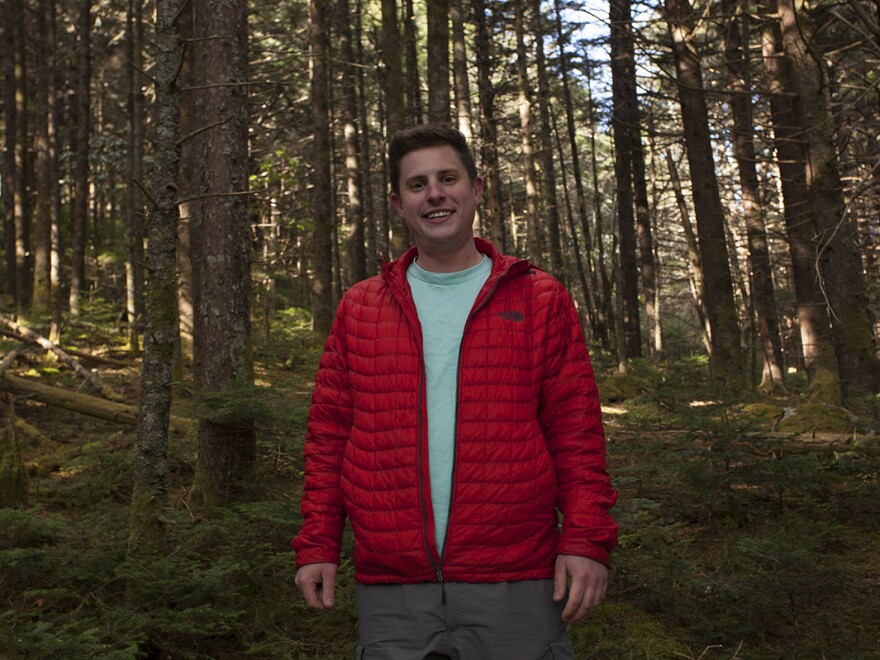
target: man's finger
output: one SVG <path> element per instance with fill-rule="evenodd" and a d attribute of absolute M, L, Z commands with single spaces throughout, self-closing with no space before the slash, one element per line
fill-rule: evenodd
<path fill-rule="evenodd" d="M 327 570 L 322 576 L 321 595 L 322 604 L 324 608 L 329 609 L 333 607 L 335 594 L 335 571 L 331 571 Z"/>

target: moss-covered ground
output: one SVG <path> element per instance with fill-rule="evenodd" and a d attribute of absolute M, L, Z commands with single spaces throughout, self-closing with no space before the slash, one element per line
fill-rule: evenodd
<path fill-rule="evenodd" d="M 875 437 L 877 399 L 867 399 L 845 414 L 833 410 L 834 426 L 813 407 L 802 411 L 808 427 L 785 428 L 807 399 L 797 391 L 771 401 L 752 393 L 714 392 L 700 360 L 687 360 L 660 370 L 635 364 L 639 388 L 605 407 L 609 469 L 621 496 L 614 512 L 621 527 L 607 602 L 571 630 L 578 658 L 869 658 L 880 656 L 880 445 Z M 194 437 L 171 436 L 167 554 L 147 564 L 126 557 L 131 452 L 135 429 L 18 399 L 15 412 L 43 433 L 44 439 L 17 437 L 31 485 L 26 506 L 0 509 L 0 658 L 353 658 L 356 632 L 350 559 L 342 567 L 336 610 L 325 615 L 308 610 L 296 592 L 290 539 L 298 527 L 304 422 L 320 345 L 295 317 L 275 322 L 270 342 L 256 348 L 257 385 L 248 400 L 228 404 L 258 408 L 259 479 L 245 502 L 206 515 L 189 500 L 197 448 Z M 70 388 L 81 387 L 70 372 L 34 353 L 16 364 L 15 373 Z M 100 368 L 99 375 L 137 401 L 137 370 Z M 88 328 L 89 350 L 122 356 L 116 338 Z M 175 405 L 176 414 L 192 415 L 198 398 L 184 383 Z"/>

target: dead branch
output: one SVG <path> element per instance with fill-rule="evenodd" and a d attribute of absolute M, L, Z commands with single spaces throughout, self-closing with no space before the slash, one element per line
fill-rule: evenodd
<path fill-rule="evenodd" d="M 112 401 L 121 402 L 125 399 L 102 381 L 99 377 L 87 370 L 68 353 L 46 338 L 30 329 L 17 323 L 12 319 L 0 313 L 0 321 L 15 332 L 21 335 L 24 339 L 37 344 L 55 354 L 61 361 L 69 366 L 102 394 L 106 398 Z"/>
<path fill-rule="evenodd" d="M 0 390 L 22 397 L 28 397 L 46 404 L 114 422 L 130 425 L 138 425 L 138 410 L 136 406 L 123 404 L 34 382 L 27 379 L 7 375 L 0 380 Z M 190 432 L 195 428 L 195 420 L 177 416 L 170 416 L 170 429 L 183 434 Z"/>
<path fill-rule="evenodd" d="M 5 372 L 24 351 L 24 347 L 22 346 L 14 349 L 7 354 L 0 363 L 0 379 Z"/>

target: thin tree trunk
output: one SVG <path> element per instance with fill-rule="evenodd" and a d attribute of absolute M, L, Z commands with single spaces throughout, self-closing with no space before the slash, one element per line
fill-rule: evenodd
<path fill-rule="evenodd" d="M 724 217 L 715 170 L 708 124 L 708 112 L 704 95 L 701 66 L 695 50 L 690 22 L 693 12 L 688 0 L 666 0 L 665 5 L 677 74 L 677 83 L 685 135 L 685 141 L 691 177 L 700 253 L 703 267 L 705 289 L 712 294 L 712 303 L 706 306 L 713 348 L 711 362 L 713 374 L 717 379 L 736 380 L 743 375 L 740 336 L 724 229 Z"/>
<path fill-rule="evenodd" d="M 458 128 L 470 143 L 472 136 L 472 116 L 466 42 L 465 36 L 463 12 L 463 0 L 452 0 L 450 7 L 450 16 L 452 24 L 453 64 L 456 115 Z"/>
<path fill-rule="evenodd" d="M 345 144 L 345 171 L 347 191 L 346 210 L 350 233 L 346 240 L 350 275 L 351 282 L 357 282 L 367 277 L 364 228 L 365 224 L 361 188 L 361 174 L 362 170 L 358 129 L 358 113 L 356 79 L 356 62 L 352 39 L 350 10 L 348 0 L 339 0 L 337 13 L 342 58 L 341 69 L 342 118 Z"/>
<path fill-rule="evenodd" d="M 33 258 L 31 242 L 31 212 L 29 195 L 32 177 L 30 153 L 28 147 L 31 141 L 28 100 L 30 89 L 28 83 L 28 60 L 25 39 L 25 33 L 28 29 L 24 7 L 20 0 L 7 0 L 15 3 L 18 29 L 13 32 L 16 54 L 16 90 L 17 138 L 14 156 L 16 161 L 15 195 L 16 217 L 16 241 L 15 259 L 17 271 L 18 297 L 19 304 L 24 308 L 30 308 L 32 299 L 33 271 Z"/>
<path fill-rule="evenodd" d="M 52 198 L 52 177 L 56 175 L 51 164 L 54 157 L 51 79 L 54 68 L 54 36 L 51 31 L 50 12 L 54 12 L 54 3 L 50 0 L 40 0 L 37 13 L 38 46 L 36 50 L 36 137 L 35 141 L 36 157 L 36 200 L 35 213 L 34 258 L 33 311 L 41 315 L 50 311 L 52 300 L 51 264 Z"/>
<path fill-rule="evenodd" d="M 725 46 L 726 60 L 730 77 L 730 87 L 733 92 L 730 102 L 734 123 L 733 143 L 740 179 L 749 250 L 749 262 L 751 277 L 751 288 L 762 351 L 762 370 L 761 389 L 772 390 L 784 387 L 784 369 L 778 317 L 776 307 L 769 248 L 760 195 L 760 188 L 756 165 L 757 160 L 753 138 L 754 128 L 751 100 L 748 93 L 751 87 L 749 59 L 745 57 L 742 48 L 743 38 L 737 17 L 739 0 L 724 0 L 722 5 L 727 19 Z M 749 14 L 746 10 L 742 15 L 747 43 Z"/>
<path fill-rule="evenodd" d="M 407 99 L 407 124 L 412 125 L 422 124 L 424 116 L 417 53 L 417 31 L 414 13 L 413 0 L 405 0 L 404 32 L 405 56 L 406 63 Z"/>
<path fill-rule="evenodd" d="M 561 0 L 555 0 L 555 12 L 560 71 L 565 107 L 567 134 L 572 163 L 572 168 L 576 192 L 578 214 L 584 245 L 585 276 L 583 284 L 588 317 L 593 336 L 597 338 L 607 337 L 604 315 L 597 302 L 597 291 L 598 287 L 593 258 L 593 247 L 592 234 L 589 223 L 589 212 L 581 168 L 575 121 L 575 116 L 569 80 L 567 57 L 566 51 L 567 39 L 563 30 Z"/>
<path fill-rule="evenodd" d="M 86 279 L 85 258 L 87 239 L 87 228 L 89 208 L 89 143 L 91 131 L 91 100 L 90 93 L 91 71 L 90 37 L 91 27 L 91 0 L 80 0 L 76 26 L 78 38 L 77 45 L 76 146 L 75 160 L 72 250 L 72 258 L 69 302 L 71 315 L 76 316 L 80 313 L 80 300 L 87 286 Z"/>
<path fill-rule="evenodd" d="M 51 60 L 54 64 L 50 74 L 49 102 L 51 110 L 49 126 L 50 154 L 49 166 L 51 174 L 50 179 L 51 219 L 51 255 L 50 259 L 51 301 L 51 318 L 49 339 L 57 344 L 61 339 L 61 323 L 65 300 L 62 284 L 62 265 L 64 254 L 62 243 L 62 225 L 60 173 L 59 155 L 61 151 L 60 126 L 60 118 L 62 114 L 62 87 L 57 40 L 57 23 L 55 1 L 51 0 L 50 9 L 46 17 L 51 41 Z"/>
<path fill-rule="evenodd" d="M 404 102 L 404 91 L 401 61 L 401 42 L 398 24 L 397 5 L 396 0 L 382 0 L 382 59 L 384 63 L 383 94 L 387 110 L 387 135 L 389 139 L 397 132 L 404 128 L 405 115 Z M 389 248 L 390 256 L 397 257 L 409 246 L 410 240 L 406 222 L 397 214 L 391 214 L 390 219 L 391 238 Z"/>
<path fill-rule="evenodd" d="M 631 39 L 629 32 L 629 0 L 611 0 L 609 7 L 611 30 L 612 105 L 612 124 L 614 140 L 617 223 L 619 242 L 619 293 L 623 318 L 625 359 L 642 356 L 640 320 L 640 306 L 638 294 L 639 262 L 637 255 L 638 245 L 635 224 L 632 158 L 636 149 L 631 123 L 638 114 L 638 109 L 628 107 L 633 101 L 633 95 L 626 93 L 627 85 L 635 85 L 634 51 L 626 45 Z"/>
<path fill-rule="evenodd" d="M 550 105 L 550 94 L 544 46 L 543 16 L 541 10 L 541 0 L 532 0 L 532 32 L 535 45 L 536 66 L 538 87 L 537 101 L 540 120 L 537 130 L 541 146 L 540 156 L 543 181 L 544 212 L 549 240 L 549 270 L 568 284 L 562 256 L 561 227 L 556 190 L 556 181 L 551 132 Z"/>
<path fill-rule="evenodd" d="M 4 213 L 4 228 L 6 263 L 5 291 L 12 297 L 14 308 L 18 308 L 20 300 L 17 280 L 18 276 L 14 255 L 16 254 L 16 205 L 17 187 L 16 183 L 18 176 L 15 154 L 18 134 L 16 104 L 17 88 L 16 65 L 17 55 L 13 33 L 17 30 L 21 30 L 19 10 L 19 0 L 7 0 L 4 4 L 4 123 L 5 132 L 2 185 L 2 198 Z"/>
<path fill-rule="evenodd" d="M 372 174 L 371 170 L 370 127 L 367 117 L 364 65 L 356 67 L 360 152 L 363 165 L 360 172 L 361 180 L 361 189 L 364 194 L 363 207 L 366 214 L 364 231 L 365 235 L 365 263 L 366 275 L 370 276 L 377 273 L 379 250 L 377 246 L 377 215 L 375 211 Z M 362 0 L 356 0 L 356 12 L 354 40 L 356 45 L 357 59 L 358 64 L 364 64 L 364 54 L 362 36 Z"/>
<path fill-rule="evenodd" d="M 324 334 L 329 332 L 333 317 L 332 294 L 332 245 L 331 234 L 332 216 L 330 146 L 329 116 L 328 97 L 330 93 L 329 76 L 329 40 L 326 4 L 317 0 L 309 2 L 311 101 L 314 145 L 312 189 L 313 193 L 312 209 L 314 230 L 313 234 L 312 323 L 314 331 Z"/>
<path fill-rule="evenodd" d="M 143 310 L 144 281 L 143 200 L 140 188 L 143 184 L 144 98 L 140 77 L 143 69 L 143 0 L 129 0 L 129 14 L 127 22 L 128 52 L 129 62 L 126 68 L 126 75 L 129 89 L 127 101 L 129 124 L 128 182 L 126 188 L 126 233 L 128 248 L 126 267 L 126 309 L 128 317 L 128 331 L 129 349 L 136 354 L 139 346 L 139 325 Z"/>
<path fill-rule="evenodd" d="M 182 43 L 178 20 L 181 0 L 157 0 L 156 49 L 156 81 L 155 124 L 156 138 L 152 182 L 153 199 L 148 220 L 147 272 L 149 279 L 145 310 L 144 350 L 137 435 L 132 462 L 132 497 L 128 542 L 129 552 L 138 555 L 161 555 L 164 545 L 163 515 L 167 506 L 167 451 L 172 396 L 173 360 L 177 336 L 177 267 L 178 179 L 180 156 L 180 71 L 182 59 Z"/>
<path fill-rule="evenodd" d="M 519 97 L 518 101 L 519 107 L 523 163 L 526 191 L 526 219 L 528 244 L 527 253 L 529 257 L 539 263 L 543 260 L 544 252 L 541 237 L 541 217 L 537 186 L 537 174 L 532 137 L 532 115 L 531 89 L 528 73 L 528 60 L 525 42 L 524 0 L 515 0 L 515 27 L 517 47 L 517 64 Z"/>
<path fill-rule="evenodd" d="M 702 331 L 702 335 L 707 354 L 711 357 L 713 350 L 711 335 L 712 330 L 708 320 L 708 313 L 706 309 L 704 280 L 702 262 L 696 235 L 691 224 L 689 212 L 676 165 L 671 152 L 667 149 L 665 156 L 672 186 L 674 192 L 682 226 L 688 248 L 689 259 L 691 267 L 689 281 Z"/>
<path fill-rule="evenodd" d="M 495 117 L 495 89 L 493 85 L 491 72 L 492 52 L 484 0 L 472 0 L 471 4 L 476 31 L 475 46 L 475 57 L 477 66 L 480 115 L 480 157 L 482 174 L 485 182 L 483 211 L 481 215 L 483 226 L 489 240 L 503 251 L 511 249 L 511 243 L 507 240 L 504 229 L 504 215 L 497 143 L 497 121 Z"/>
<path fill-rule="evenodd" d="M 441 123 L 448 124 L 450 120 L 450 96 L 449 37 L 449 7 L 447 2 L 435 2 L 427 2 L 427 74 L 428 96 L 428 121 L 434 123 Z"/>

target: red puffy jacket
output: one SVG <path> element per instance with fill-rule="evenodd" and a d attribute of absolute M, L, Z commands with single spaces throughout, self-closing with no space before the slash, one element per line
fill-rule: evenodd
<path fill-rule="evenodd" d="M 577 313 L 560 282 L 524 261 L 500 255 L 490 243 L 477 238 L 477 248 L 492 259 L 492 270 L 468 317 L 460 350 L 455 458 L 447 539 L 441 554 L 435 543 L 428 465 L 425 377 L 419 321 L 405 273 L 417 253 L 414 248 L 397 261 L 385 264 L 381 275 L 356 284 L 343 297 L 320 364 L 309 417 L 305 451 L 305 481 L 302 505 L 304 525 L 292 544 L 297 551 L 297 566 L 321 562 L 339 563 L 344 518 L 349 516 L 355 539 L 355 578 L 364 584 L 436 581 L 490 582 L 552 578 L 557 553 L 585 556 L 607 564 L 609 551 L 616 545 L 617 526 L 607 512 L 617 499 L 605 467 L 605 446 L 597 391 Z M 556 509 L 563 515 L 560 531 Z"/>

